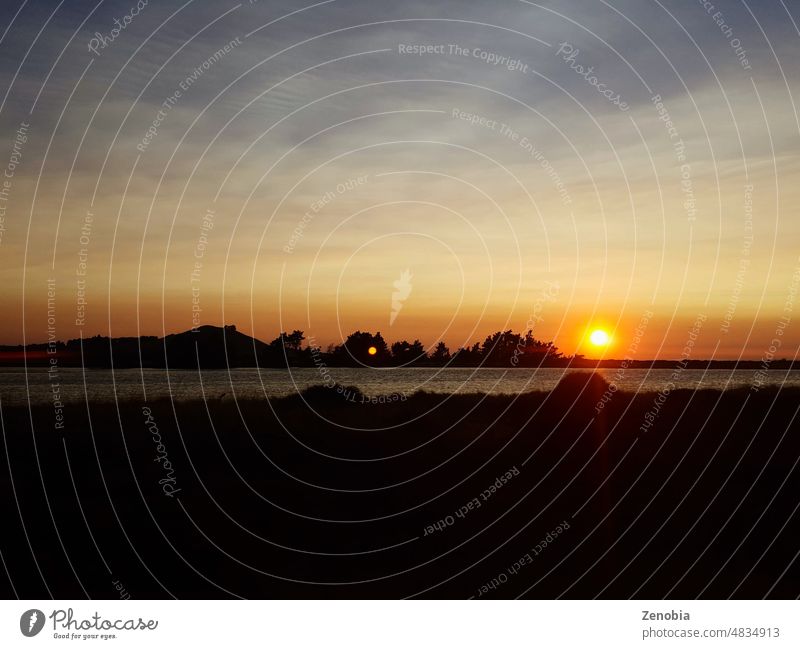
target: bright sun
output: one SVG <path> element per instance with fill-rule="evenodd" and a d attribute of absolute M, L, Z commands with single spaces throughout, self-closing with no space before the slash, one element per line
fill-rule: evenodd
<path fill-rule="evenodd" d="M 373 346 L 368 347 L 368 351 L 369 355 L 376 355 L 377 353 L 377 348 Z"/>
<path fill-rule="evenodd" d="M 609 335 L 606 331 L 598 329 L 593 331 L 590 335 L 590 340 L 593 345 L 598 346 L 605 346 L 609 343 L 610 339 Z"/>

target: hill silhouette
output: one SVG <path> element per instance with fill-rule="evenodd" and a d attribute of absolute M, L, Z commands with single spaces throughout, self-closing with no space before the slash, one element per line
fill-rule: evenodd
<path fill-rule="evenodd" d="M 25 357 L 29 365 L 49 365 L 51 356 L 57 358 L 60 366 L 82 366 L 90 368 L 139 368 L 217 368 L 236 367 L 273 366 L 280 364 L 283 355 L 279 349 L 240 332 L 233 325 L 221 327 L 204 325 L 191 330 L 161 337 L 152 336 L 111 338 L 103 336 L 71 340 L 50 345 L 44 344 L 0 348 L 0 363 L 7 365 L 20 365 Z"/>

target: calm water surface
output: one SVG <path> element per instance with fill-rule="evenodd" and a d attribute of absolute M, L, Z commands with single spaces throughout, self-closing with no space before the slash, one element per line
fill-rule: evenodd
<path fill-rule="evenodd" d="M 266 369 L 204 370 L 201 374 L 194 370 L 131 369 L 117 370 L 83 370 L 79 368 L 59 368 L 57 375 L 50 375 L 42 368 L 0 368 L 0 398 L 4 405 L 26 404 L 28 394 L 32 403 L 52 402 L 55 388 L 63 402 L 93 401 L 136 400 L 170 397 L 181 400 L 203 398 L 250 398 L 286 396 L 309 386 L 323 384 L 323 377 L 316 368 L 300 368 L 290 370 Z M 446 393 L 472 393 L 515 394 L 530 391 L 550 391 L 566 373 L 586 370 L 542 369 L 450 368 L 376 369 L 354 368 L 325 368 L 328 375 L 340 384 L 356 386 L 367 395 L 375 396 L 399 393 L 409 395 L 419 390 Z M 675 385 L 679 388 L 727 389 L 752 386 L 756 370 L 684 370 Z M 625 391 L 659 391 L 668 384 L 673 374 L 672 369 L 642 370 L 629 369 L 620 374 L 616 368 L 597 371 Z M 772 370 L 764 384 L 800 387 L 800 370 Z"/>

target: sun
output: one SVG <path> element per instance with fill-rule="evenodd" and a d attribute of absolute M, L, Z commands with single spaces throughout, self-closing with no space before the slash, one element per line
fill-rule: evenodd
<path fill-rule="evenodd" d="M 377 348 L 374 346 L 370 346 L 368 349 L 368 354 L 372 356 L 376 355 L 377 353 Z"/>
<path fill-rule="evenodd" d="M 610 337 L 608 333 L 602 329 L 598 329 L 593 331 L 590 335 L 590 342 L 595 346 L 599 347 L 603 347 L 608 345 L 610 341 Z"/>

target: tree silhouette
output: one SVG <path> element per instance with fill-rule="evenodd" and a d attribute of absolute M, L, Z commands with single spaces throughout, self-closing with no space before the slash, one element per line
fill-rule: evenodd
<path fill-rule="evenodd" d="M 472 348 L 464 347 L 458 349 L 451 359 L 451 364 L 458 366 L 475 366 L 479 364 L 481 360 L 481 350 L 480 343 L 475 343 Z"/>
<path fill-rule="evenodd" d="M 295 330 L 290 335 L 285 332 L 282 332 L 279 337 L 272 341 L 269 345 L 279 350 L 284 349 L 288 351 L 297 352 L 301 350 L 302 343 L 305 338 L 303 331 Z"/>
<path fill-rule="evenodd" d="M 332 360 L 337 364 L 348 366 L 361 364 L 369 366 L 386 366 L 391 359 L 386 342 L 378 331 L 375 335 L 368 332 L 356 331 L 348 336 L 343 345 L 335 347 Z M 375 354 L 370 353 L 370 348 L 374 348 Z"/>
<path fill-rule="evenodd" d="M 443 341 L 440 341 L 430 355 L 430 360 L 437 365 L 445 365 L 451 358 L 450 351 Z"/>
<path fill-rule="evenodd" d="M 392 359 L 396 365 L 402 365 L 417 364 L 423 361 L 427 360 L 423 344 L 418 340 L 414 340 L 413 344 L 403 339 L 403 341 L 392 343 L 391 349 Z"/>
<path fill-rule="evenodd" d="M 282 367 L 294 365 L 304 366 L 310 364 L 311 356 L 311 348 L 302 349 L 302 343 L 305 339 L 304 332 L 299 330 L 295 330 L 290 334 L 283 332 L 275 339 L 270 342 L 262 352 L 260 356 L 260 365 L 274 367 Z"/>

